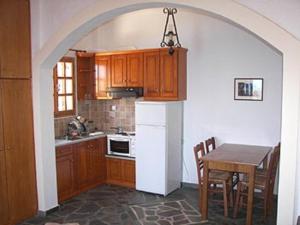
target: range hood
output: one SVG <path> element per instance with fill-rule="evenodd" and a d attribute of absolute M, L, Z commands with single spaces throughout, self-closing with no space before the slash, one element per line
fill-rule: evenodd
<path fill-rule="evenodd" d="M 108 93 L 110 97 L 115 98 L 132 97 L 139 97 L 143 96 L 143 88 L 131 87 L 119 87 L 115 88 L 110 87 L 112 88 L 108 88 L 107 93 Z"/>

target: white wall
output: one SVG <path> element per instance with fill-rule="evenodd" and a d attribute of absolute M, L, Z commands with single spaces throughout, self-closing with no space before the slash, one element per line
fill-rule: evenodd
<path fill-rule="evenodd" d="M 216 136 L 218 144 L 225 142 L 264 145 L 274 146 L 280 139 L 282 74 L 282 56 L 277 52 L 250 34 L 225 22 L 206 16 L 192 13 L 185 10 L 179 10 L 176 19 L 180 40 L 183 46 L 189 49 L 188 54 L 188 98 L 184 105 L 184 161 L 183 182 L 197 183 L 197 176 L 193 153 L 193 145 L 211 136 Z M 123 15 L 109 22 L 92 32 L 75 45 L 73 48 L 93 50 L 111 50 L 131 48 L 152 48 L 159 47 L 165 22 L 165 17 L 160 9 L 149 9 Z M 264 77 L 264 101 L 260 102 L 238 101 L 233 101 L 233 81 L 235 77 Z"/>

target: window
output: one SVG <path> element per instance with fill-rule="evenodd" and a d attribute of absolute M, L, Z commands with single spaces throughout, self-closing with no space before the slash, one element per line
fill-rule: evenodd
<path fill-rule="evenodd" d="M 74 58 L 70 57 L 63 57 L 56 65 L 53 70 L 54 90 L 54 113 L 55 117 L 68 116 L 75 114 L 75 82 L 74 75 Z"/>

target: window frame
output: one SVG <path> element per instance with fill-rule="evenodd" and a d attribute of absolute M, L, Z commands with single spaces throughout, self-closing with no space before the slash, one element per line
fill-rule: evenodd
<path fill-rule="evenodd" d="M 76 113 L 76 92 L 75 87 L 76 89 L 75 80 L 76 82 L 75 73 L 75 58 L 73 57 L 64 57 L 59 60 L 59 62 L 64 62 L 64 74 L 65 72 L 65 67 L 66 69 L 65 63 L 72 63 L 72 77 L 65 77 L 67 76 L 62 77 L 58 77 L 57 70 L 57 63 L 53 69 L 53 84 L 54 108 L 54 117 L 57 118 L 61 117 L 74 116 Z M 73 96 L 73 109 L 71 110 L 58 111 L 58 97 L 61 96 L 65 96 L 65 97 L 69 96 Z M 66 80 L 72 80 L 72 94 L 68 94 L 66 93 L 62 94 L 58 94 L 57 88 L 58 84 L 58 79 L 64 79 L 65 85 L 65 90 L 66 88 Z"/>

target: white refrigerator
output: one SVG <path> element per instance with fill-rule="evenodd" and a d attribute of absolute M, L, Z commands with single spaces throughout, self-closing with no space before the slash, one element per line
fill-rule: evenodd
<path fill-rule="evenodd" d="M 183 102 L 158 102 L 136 101 L 135 106 L 136 138 L 136 190 L 159 194 L 166 196 L 171 192 L 181 187 L 182 171 L 182 140 L 183 118 Z"/>

